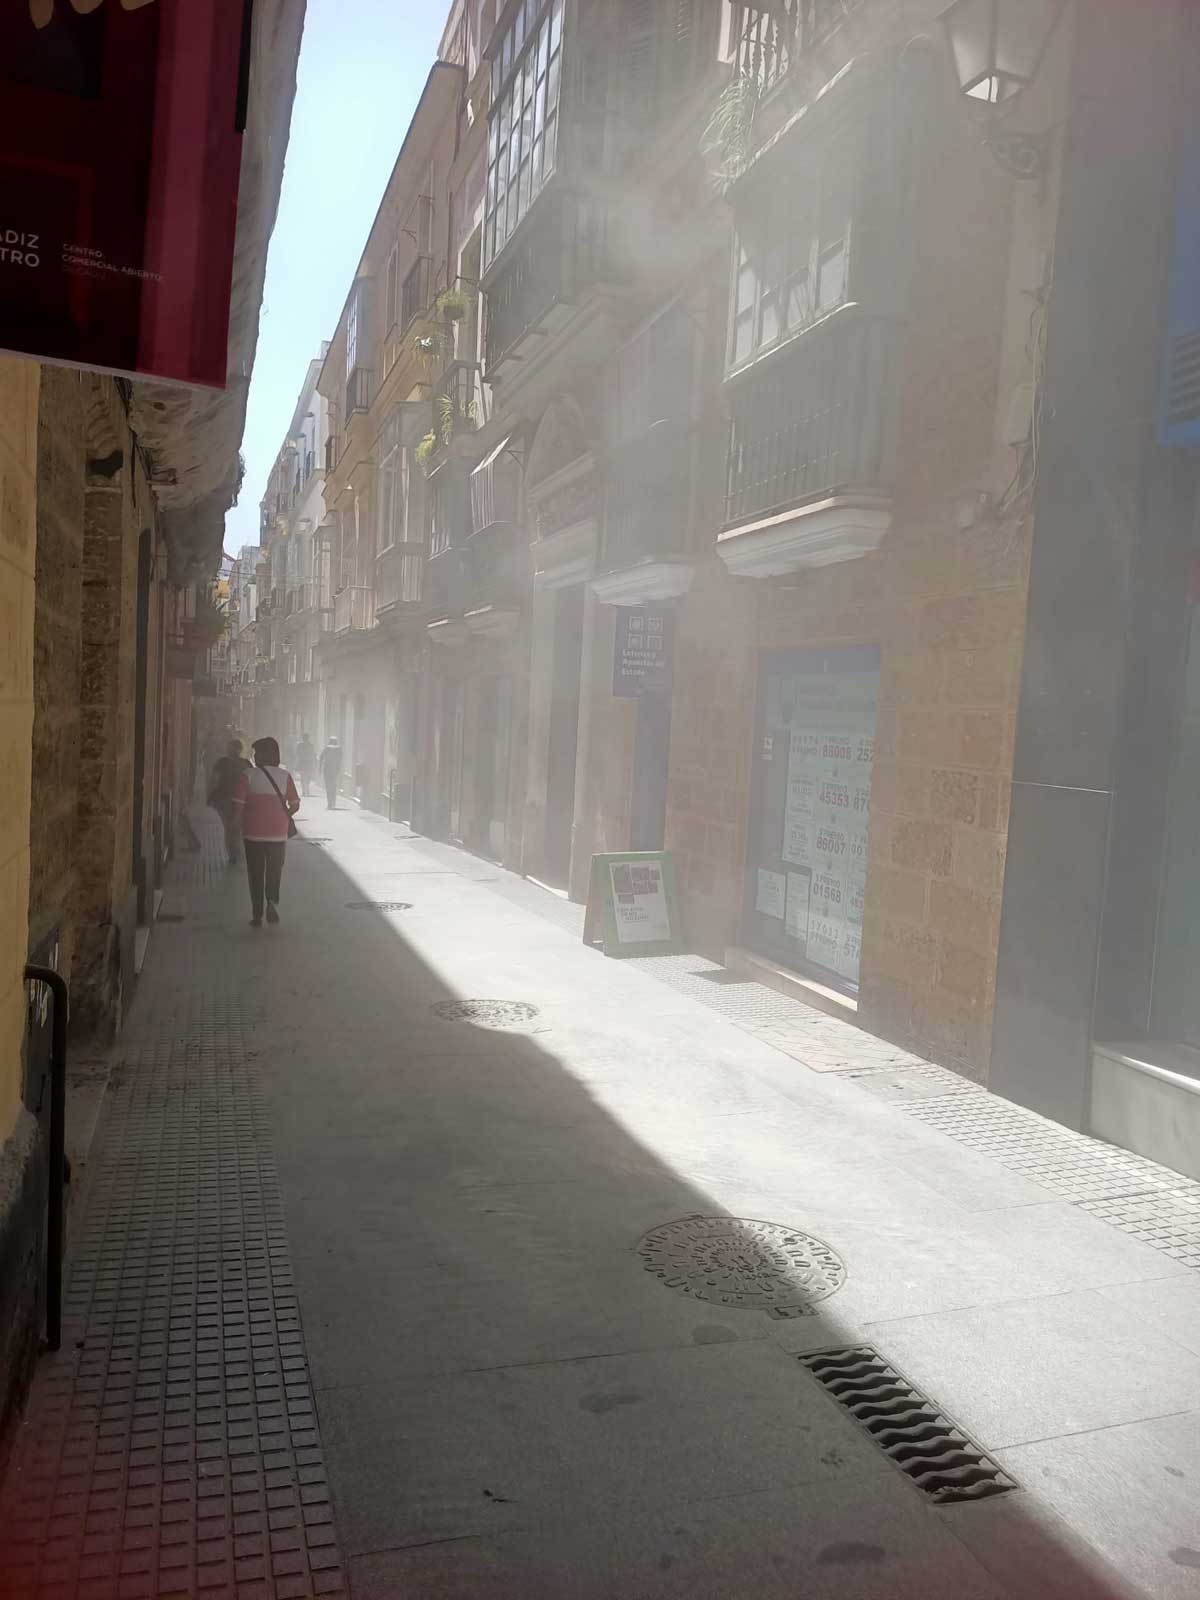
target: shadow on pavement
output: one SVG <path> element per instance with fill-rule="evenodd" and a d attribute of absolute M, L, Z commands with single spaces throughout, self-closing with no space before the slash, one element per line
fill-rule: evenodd
<path fill-rule="evenodd" d="M 728 1215 L 627 1122 L 662 1124 L 663 1146 L 704 1164 L 712 1121 L 756 1110 L 735 1064 L 687 1054 L 714 1020 L 666 1017 L 642 1037 L 614 965 L 581 953 L 563 930 L 472 901 L 472 884 L 386 834 L 363 845 L 319 817 L 310 831 L 335 832 L 334 852 L 299 841 L 290 854 L 285 927 L 269 940 L 233 924 L 192 935 L 227 938 L 266 1011 L 262 1055 L 308 1352 L 354 1596 L 513 1597 L 817 1596 L 848 1600 L 1017 1595 L 1049 1600 L 1112 1600 L 1135 1593 L 1027 1487 L 972 1503 L 936 1508 L 822 1392 L 797 1355 L 859 1341 L 860 1330 L 839 1318 L 836 1291 L 811 1316 L 778 1318 L 722 1302 L 722 1294 L 770 1295 L 793 1273 L 799 1287 L 822 1283 L 799 1266 L 764 1271 L 761 1230 L 693 1241 L 693 1264 L 667 1247 L 662 1281 L 638 1251 L 647 1234 L 684 1218 Z M 539 1017 L 504 1031 L 438 1018 L 436 1007 L 465 998 L 534 1003 Z M 531 942 L 538 946 L 537 993 L 513 992 Z M 436 962 L 484 974 L 464 994 L 437 971 Z M 361 899 L 403 901 L 407 912 L 350 910 Z M 799 1139 L 786 1155 L 799 1167 L 819 1156 Z M 617 1118 L 605 1098 L 636 1107 L 637 1117 Z"/>

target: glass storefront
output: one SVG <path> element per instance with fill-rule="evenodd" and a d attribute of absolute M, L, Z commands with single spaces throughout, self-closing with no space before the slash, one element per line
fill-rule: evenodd
<path fill-rule="evenodd" d="M 751 948 L 853 995 L 858 987 L 867 855 L 867 837 L 880 657 L 877 645 L 774 652 L 761 659 L 757 700 L 744 910 L 744 940 Z"/>
<path fill-rule="evenodd" d="M 1150 1036 L 1200 1046 L 1200 920 L 1197 910 L 1200 905 L 1200 611 L 1193 602 L 1187 639 L 1187 655 L 1182 697 L 1178 708 L 1167 787 L 1166 835 L 1154 952 Z"/>

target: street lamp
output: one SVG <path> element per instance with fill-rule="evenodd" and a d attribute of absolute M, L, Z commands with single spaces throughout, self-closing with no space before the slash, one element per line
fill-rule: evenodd
<path fill-rule="evenodd" d="M 973 100 L 992 105 L 1003 105 L 1022 91 L 1035 76 L 1063 8 L 1063 0 L 956 0 L 939 16 L 954 60 L 961 92 Z"/>
<path fill-rule="evenodd" d="M 989 123 L 993 115 L 1001 115 L 1035 78 L 1063 10 L 1066 0 L 955 0 L 940 16 L 962 95 L 980 107 L 996 108 L 982 113 Z M 985 141 L 997 160 L 1016 178 L 1041 179 L 1045 164 L 1044 139 L 1037 135 L 1017 133 L 1004 128 L 988 126 L 984 132 Z"/>

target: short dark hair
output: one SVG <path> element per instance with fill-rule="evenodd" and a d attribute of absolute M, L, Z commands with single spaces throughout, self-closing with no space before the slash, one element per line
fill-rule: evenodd
<path fill-rule="evenodd" d="M 278 743 L 275 738 L 268 736 L 254 741 L 252 748 L 254 752 L 256 762 L 260 767 L 280 765 L 280 752 Z"/>

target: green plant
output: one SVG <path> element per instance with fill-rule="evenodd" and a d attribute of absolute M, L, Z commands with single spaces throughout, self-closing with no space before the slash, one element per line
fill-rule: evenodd
<path fill-rule="evenodd" d="M 469 302 L 465 292 L 457 288 L 447 288 L 440 293 L 435 304 L 435 310 L 444 321 L 455 322 L 463 320 L 469 311 Z"/>
<path fill-rule="evenodd" d="M 195 614 L 192 621 L 197 632 L 202 635 L 217 640 L 226 632 L 229 622 L 228 614 L 211 596 L 197 595 Z"/>
<path fill-rule="evenodd" d="M 439 331 L 432 330 L 419 335 L 414 342 L 414 349 L 419 361 L 428 368 L 440 365 L 443 358 L 445 347 L 443 335 Z"/>
<path fill-rule="evenodd" d="M 447 394 L 440 397 L 439 404 L 439 416 L 441 436 L 444 444 L 448 446 L 460 420 L 473 423 L 475 419 L 475 404 L 472 398 L 460 405 L 453 395 Z"/>
<path fill-rule="evenodd" d="M 754 79 L 743 73 L 731 79 L 720 94 L 702 138 L 703 154 L 718 156 L 718 173 L 726 184 L 736 178 L 747 166 L 752 150 L 753 125 L 758 102 L 758 88 Z"/>
<path fill-rule="evenodd" d="M 420 440 L 414 450 L 414 457 L 417 464 L 423 472 L 428 473 L 429 469 L 429 464 L 439 445 L 438 435 L 431 429 Z"/>

